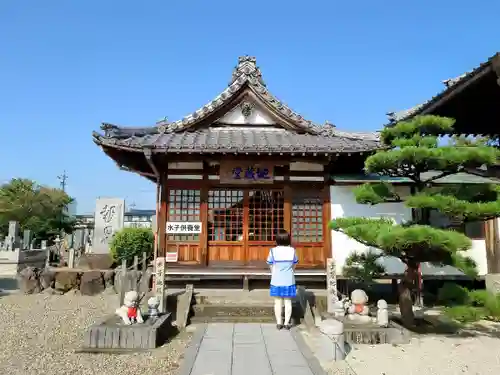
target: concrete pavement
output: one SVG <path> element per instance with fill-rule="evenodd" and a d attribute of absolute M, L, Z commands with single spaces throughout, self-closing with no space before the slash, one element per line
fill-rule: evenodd
<path fill-rule="evenodd" d="M 180 373 L 182 375 L 314 375 L 321 375 L 325 374 L 305 343 L 298 330 L 292 329 L 291 331 L 283 330 L 278 331 L 274 324 L 244 323 L 210 323 L 197 326 L 192 342 L 184 358 Z"/>

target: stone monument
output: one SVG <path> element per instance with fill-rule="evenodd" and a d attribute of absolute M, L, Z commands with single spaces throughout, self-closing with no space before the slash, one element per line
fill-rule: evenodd
<path fill-rule="evenodd" d="M 19 235 L 20 227 L 19 222 L 15 221 L 10 221 L 9 224 L 8 234 L 6 239 L 7 243 L 7 250 L 15 250 L 15 249 L 20 247 L 20 239 Z"/>
<path fill-rule="evenodd" d="M 92 253 L 99 254 L 105 254 L 109 253 L 109 245 L 114 234 L 123 228 L 125 203 L 124 199 L 116 198 L 100 198 L 96 200 L 96 204 L 94 226 L 94 235 L 92 243 Z"/>

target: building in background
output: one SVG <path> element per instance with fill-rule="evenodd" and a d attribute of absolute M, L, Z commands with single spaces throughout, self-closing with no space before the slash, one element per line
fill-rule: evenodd
<path fill-rule="evenodd" d="M 155 214 L 155 210 L 136 209 L 132 209 L 125 212 L 124 217 L 124 227 L 131 227 L 152 228 L 154 221 Z M 93 227 L 94 219 L 94 213 L 87 214 L 76 215 L 77 220 L 80 225 L 84 225 L 87 227 Z"/>

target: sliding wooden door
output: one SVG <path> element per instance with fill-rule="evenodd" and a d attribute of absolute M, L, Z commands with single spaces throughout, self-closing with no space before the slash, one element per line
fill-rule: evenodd
<path fill-rule="evenodd" d="M 238 189 L 211 189 L 208 193 L 208 255 L 207 260 L 209 266 L 224 267 L 233 267 L 244 266 L 245 262 L 244 219 L 244 198 L 245 194 L 244 190 Z"/>

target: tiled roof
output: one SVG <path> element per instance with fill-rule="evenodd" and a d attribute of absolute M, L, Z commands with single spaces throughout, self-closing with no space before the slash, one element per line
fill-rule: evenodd
<path fill-rule="evenodd" d="M 106 123 L 102 124 L 103 135 L 93 132 L 94 142 L 103 146 L 133 150 L 149 147 L 162 151 L 189 152 L 223 152 L 228 151 L 251 152 L 268 151 L 291 152 L 352 152 L 371 151 L 381 147 L 378 133 L 351 133 L 337 130 L 335 126 L 327 122 L 322 126 L 305 119 L 271 94 L 262 78 L 261 72 L 254 57 L 246 56 L 240 57 L 228 87 L 212 101 L 183 119 L 174 122 L 160 121 L 154 126 L 140 128 L 122 127 Z M 280 129 L 270 126 L 238 127 L 200 127 L 196 125 L 211 116 L 210 121 L 219 110 L 237 98 L 247 88 L 255 98 L 263 103 L 281 120 Z"/>
<path fill-rule="evenodd" d="M 298 133 L 290 130 L 274 128 L 230 127 L 211 127 L 194 131 L 130 136 L 126 138 L 111 138 L 95 135 L 97 142 L 105 146 L 132 150 L 150 147 L 157 151 L 168 152 L 197 153 L 201 152 L 212 153 L 222 153 L 226 152 L 237 153 L 277 152 L 290 153 L 303 153 L 320 152 L 329 153 L 340 152 L 344 153 L 349 152 L 353 153 L 374 150 L 380 148 L 379 136 L 369 133 L 361 133 L 357 134 L 345 133 L 327 137 L 304 133 Z"/>
<path fill-rule="evenodd" d="M 395 112 L 389 112 L 387 115 L 391 123 L 407 120 L 414 116 L 421 114 L 433 104 L 438 102 L 442 98 L 451 93 L 459 86 L 466 83 L 473 78 L 477 76 L 491 66 L 492 59 L 500 58 L 500 54 L 498 53 L 489 58 L 488 60 L 482 63 L 477 67 L 454 78 L 445 80 L 443 82 L 446 87 L 445 89 L 425 102 L 408 109 Z"/>

